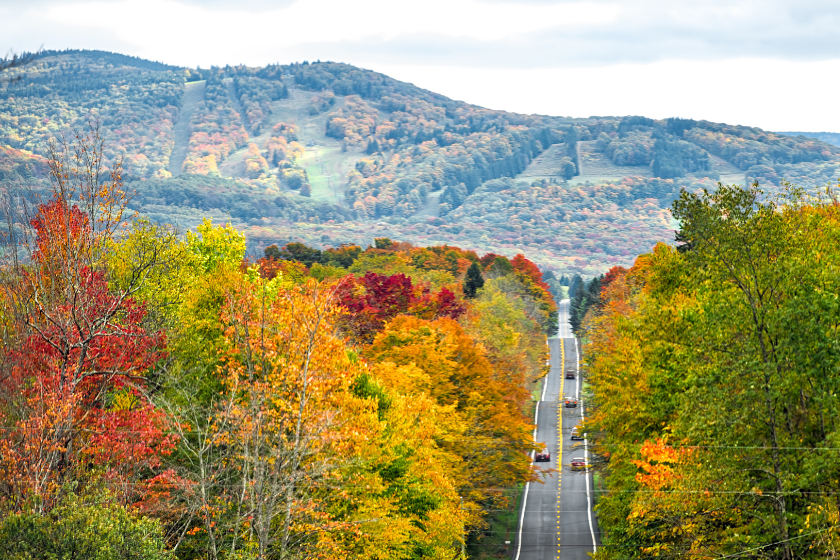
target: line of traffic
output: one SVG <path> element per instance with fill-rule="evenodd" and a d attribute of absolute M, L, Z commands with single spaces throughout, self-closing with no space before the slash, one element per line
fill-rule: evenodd
<path fill-rule="evenodd" d="M 598 549 L 597 522 L 592 509 L 594 498 L 590 473 L 588 442 L 583 426 L 585 411 L 583 400 L 579 343 L 568 329 L 568 300 L 564 300 L 560 306 L 558 337 L 546 340 L 550 347 L 549 369 L 544 379 L 535 408 L 533 442 L 545 442 L 545 448 L 536 450 L 530 454 L 532 464 L 549 461 L 555 468 L 535 485 L 529 482 L 524 486 L 515 549 L 514 560 L 583 560 Z M 568 408 L 580 408 L 579 416 L 569 409 L 572 441 L 567 441 L 570 435 L 565 433 L 563 420 Z M 574 457 L 569 465 L 563 464 L 566 456 L 579 454 L 579 440 L 583 441 L 584 453 Z M 576 381 L 575 387 L 570 387 L 568 398 L 565 393 L 567 379 Z M 555 407 L 555 416 L 551 416 L 551 406 Z"/>

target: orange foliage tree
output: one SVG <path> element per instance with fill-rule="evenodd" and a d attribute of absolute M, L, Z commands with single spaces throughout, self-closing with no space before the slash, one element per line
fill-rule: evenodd
<path fill-rule="evenodd" d="M 414 380 L 394 378 L 386 379 L 385 383 L 406 393 L 426 393 L 440 405 L 454 406 L 466 427 L 463 439 L 452 443 L 454 452 L 461 456 L 469 470 L 469 480 L 464 482 L 464 492 L 479 501 L 486 498 L 485 489 L 506 487 L 529 476 L 530 462 L 526 454 L 532 449 L 531 426 L 521 412 L 528 395 L 522 379 L 498 376 L 483 348 L 457 322 L 445 317 L 431 321 L 401 314 L 389 322 L 364 354 L 376 363 L 392 363 L 398 366 L 413 366 L 421 372 Z"/>
<path fill-rule="evenodd" d="M 348 390 L 359 371 L 359 364 L 352 361 L 334 327 L 340 311 L 331 287 L 317 284 L 313 279 L 301 284 L 284 283 L 279 279 L 272 283 L 246 281 L 228 295 L 221 321 L 228 325 L 225 335 L 228 349 L 222 365 L 223 385 L 228 397 L 214 424 L 220 427 L 219 444 L 228 449 L 228 460 L 235 470 L 235 485 L 225 496 L 237 524 L 244 528 L 247 536 L 241 546 L 253 546 L 258 558 L 287 557 L 291 550 L 329 541 L 328 534 L 344 529 L 327 514 L 323 487 L 335 480 L 335 470 L 355 454 L 354 450 L 367 437 L 370 406 L 352 395 Z M 211 535 L 220 530 L 212 521 L 204 527 Z"/>

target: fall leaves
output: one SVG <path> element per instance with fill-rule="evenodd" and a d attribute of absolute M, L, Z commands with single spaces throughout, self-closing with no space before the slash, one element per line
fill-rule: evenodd
<path fill-rule="evenodd" d="M 512 261 L 493 255 L 486 258 L 452 247 L 419 248 L 378 238 L 374 247 L 345 246 L 321 252 L 295 243 L 269 252 L 256 264 L 245 259 L 245 238 L 234 229 L 206 221 L 183 239 L 165 226 L 119 220 L 121 205 L 118 174 L 106 180 L 82 172 L 74 190 L 56 189 L 51 200 L 32 208 L 30 258 L 8 261 L 2 283 L 5 336 L 0 398 L 0 535 L 24 523 L 44 528 L 53 514 L 83 501 L 76 514 L 97 523 L 103 511 L 124 523 L 123 534 L 149 531 L 150 558 L 167 550 L 178 558 L 456 558 L 469 534 L 478 539 L 486 511 L 504 502 L 503 491 L 533 477 L 528 456 L 532 426 L 525 414 L 530 389 L 545 362 L 542 326 L 551 320 L 553 304 L 534 265 L 521 255 Z M 471 267 L 488 278 L 469 301 L 462 294 L 463 277 Z M 60 551 L 64 541 L 36 531 L 38 537 Z M 78 144 L 101 159 L 101 144 Z M 101 547 L 110 536 L 91 536 Z M 56 165 L 72 174 L 84 169 Z"/>
<path fill-rule="evenodd" d="M 712 192 L 683 193 L 673 207 L 686 245 L 682 251 L 660 244 L 649 254 L 640 256 L 631 270 L 615 269 L 604 278 L 599 299 L 583 319 L 583 335 L 589 339 L 587 359 L 596 402 L 589 428 L 608 467 L 607 493 L 599 502 L 599 517 L 612 545 L 598 552 L 605 558 L 758 556 L 777 558 L 832 557 L 837 544 L 833 523 L 837 491 L 836 426 L 840 413 L 834 396 L 838 385 L 835 353 L 837 243 L 836 206 L 831 199 L 820 202 L 792 188 L 782 197 L 769 197 L 755 185 L 751 187 L 723 186 Z"/>
<path fill-rule="evenodd" d="M 56 187 L 52 201 L 38 206 L 30 221 L 34 235 L 26 265 L 17 257 L 7 263 L 3 285 L 4 315 L 8 322 L 7 343 L 3 353 L 4 374 L 0 380 L 0 421 L 4 427 L 0 460 L 4 499 L 15 509 L 33 507 L 40 511 L 51 508 L 64 486 L 83 472 L 91 461 L 99 473 L 117 484 L 129 480 L 137 470 L 160 467 L 160 457 L 172 451 L 173 441 L 166 432 L 161 414 L 153 409 L 145 392 L 144 373 L 165 355 L 165 335 L 147 325 L 147 306 L 131 297 L 137 286 L 133 281 L 120 288 L 110 286 L 103 265 L 104 253 L 119 225 L 122 207 L 118 195 L 118 168 L 104 183 L 98 174 L 102 145 L 94 129 L 71 149 L 64 147 L 65 160 L 51 162 Z M 149 263 L 140 258 L 134 266 L 146 267 Z M 7 239 L 20 239 L 9 232 Z"/>

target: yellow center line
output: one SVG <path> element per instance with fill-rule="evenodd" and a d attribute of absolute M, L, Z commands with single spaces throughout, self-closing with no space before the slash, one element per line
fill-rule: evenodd
<path fill-rule="evenodd" d="M 558 417 L 557 427 L 558 449 L 558 459 L 557 463 L 558 485 L 557 500 L 558 514 L 560 509 L 560 494 L 562 475 L 563 453 L 562 420 L 562 412 L 565 405 L 564 391 L 565 371 L 565 350 L 562 338 L 558 337 L 561 349 L 561 361 L 559 374 L 561 379 L 560 390 L 557 401 Z M 559 525 L 560 515 L 558 515 L 558 529 L 557 533 L 558 545 L 560 540 Z"/>

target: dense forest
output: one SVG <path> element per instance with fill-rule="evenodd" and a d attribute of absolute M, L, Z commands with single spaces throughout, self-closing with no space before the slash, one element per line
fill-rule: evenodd
<path fill-rule="evenodd" d="M 45 180 L 39 159 L 45 157 L 48 139 L 83 128 L 91 120 L 98 121 L 109 161 L 122 157 L 126 182 L 137 196 L 132 208 L 160 220 L 195 228 L 205 215 L 232 221 L 248 231 L 252 250 L 291 239 L 321 246 L 346 242 L 371 243 L 381 223 L 405 240 L 423 244 L 434 238 L 481 251 L 489 240 L 493 250 L 511 256 L 525 249 L 546 269 L 561 274 L 597 275 L 615 264 L 630 266 L 629 256 L 671 237 L 667 206 L 681 189 L 711 188 L 725 173 L 727 181 L 757 182 L 776 193 L 786 179 L 812 191 L 840 178 L 840 148 L 824 137 L 772 133 L 755 128 L 677 118 L 654 120 L 642 116 L 566 118 L 490 110 L 447 98 L 375 72 L 335 62 L 307 62 L 251 67 L 182 68 L 105 51 L 48 51 L 0 73 L 0 172 L 4 180 Z M 516 198 L 524 193 L 549 197 L 539 205 L 556 214 L 532 221 Z M 539 240 L 557 237 L 545 228 L 574 221 L 574 236 L 549 245 Z M 498 179 L 515 179 L 527 186 L 540 179 L 555 186 L 503 188 L 494 185 Z M 629 236 L 612 237 L 603 229 L 637 221 Z M 551 168 L 533 174 L 531 163 L 551 152 Z M 185 94 L 185 84 L 197 85 L 197 100 Z M 180 148 L 185 155 L 174 165 L 171 156 Z M 326 172 L 326 164 L 335 161 L 335 170 Z M 588 158 L 579 157 L 585 143 Z"/>
<path fill-rule="evenodd" d="M 258 258 L 246 256 L 246 238 L 239 230 L 207 220 L 186 234 L 130 213 L 119 166 L 103 172 L 104 142 L 94 129 L 67 146 L 53 145 L 45 161 L 52 186 L 38 202 L 31 191 L 8 191 L 5 206 L 2 290 L 3 343 L 0 361 L 0 554 L 4 558 L 68 558 L 79 552 L 101 559 L 458 558 L 464 546 L 472 558 L 502 558 L 514 527 L 517 489 L 540 475 L 527 454 L 534 450 L 531 393 L 546 371 L 545 336 L 557 330 L 557 307 L 538 267 L 521 253 L 512 259 L 446 245 L 423 247 L 379 237 L 370 246 L 347 245 L 321 249 L 298 243 L 268 246 Z M 158 186 L 155 195 L 166 201 L 169 191 Z M 190 177 L 179 184 L 188 192 Z"/>
<path fill-rule="evenodd" d="M 756 187 L 720 187 L 712 191 L 680 194 L 672 209 L 682 225 L 676 246 L 661 244 L 637 258 L 631 268 L 616 267 L 580 286 L 573 301 L 576 332 L 584 338 L 588 380 L 593 393 L 587 428 L 596 445 L 601 484 L 597 509 L 604 545 L 597 558 L 831 558 L 840 544 L 838 516 L 838 443 L 839 431 L 837 324 L 838 208 L 836 191 L 815 200 L 796 188 L 774 197 Z"/>
<path fill-rule="evenodd" d="M 256 244 L 263 246 L 277 239 L 315 244 L 336 240 L 345 243 L 368 243 L 375 236 L 399 236 L 420 244 L 452 243 L 460 246 L 493 251 L 502 254 L 527 253 L 547 271 L 552 270 L 560 274 L 579 274 L 595 276 L 612 267 L 632 260 L 633 256 L 645 251 L 663 239 L 673 240 L 673 220 L 666 207 L 679 195 L 681 187 L 692 190 L 711 186 L 710 182 L 691 179 L 646 179 L 639 177 L 629 177 L 620 181 L 573 185 L 557 181 L 538 180 L 530 184 L 506 178 L 484 182 L 469 198 L 469 202 L 441 217 L 421 217 L 398 224 L 382 222 L 360 226 L 356 221 L 308 223 L 284 225 L 276 221 L 265 220 L 246 229 Z"/>

